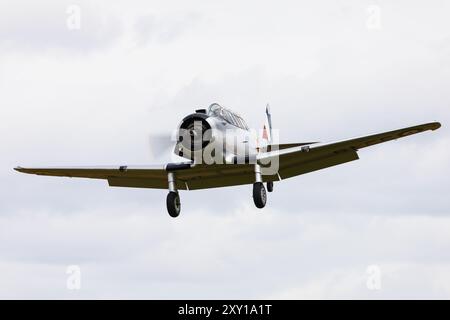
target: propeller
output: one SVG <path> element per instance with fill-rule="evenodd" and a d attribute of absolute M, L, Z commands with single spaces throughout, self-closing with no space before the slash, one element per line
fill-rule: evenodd
<path fill-rule="evenodd" d="M 164 133 L 157 133 L 149 135 L 149 142 L 150 156 L 152 160 L 168 159 L 172 159 L 174 155 L 174 150 L 176 143 L 176 132 L 169 133 L 168 131 Z"/>

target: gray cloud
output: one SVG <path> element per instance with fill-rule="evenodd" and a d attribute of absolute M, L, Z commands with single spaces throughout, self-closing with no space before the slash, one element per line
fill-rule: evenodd
<path fill-rule="evenodd" d="M 138 17 L 136 23 L 135 21 L 134 29 L 136 33 L 138 44 L 143 45 L 147 45 L 152 42 L 155 42 L 163 44 L 167 44 L 176 41 L 178 38 L 198 24 L 201 19 L 201 15 L 194 13 L 190 13 L 180 17 L 166 16 L 161 16 L 153 14 L 150 14 Z"/>
<path fill-rule="evenodd" d="M 186 33 L 183 26 L 191 9 L 181 7 L 175 14 L 162 3 L 149 8 L 133 2 L 134 11 L 124 28 L 124 43 L 113 41 L 117 36 L 98 36 L 116 50 L 104 50 L 95 55 L 83 55 L 78 48 L 67 46 L 67 55 L 46 58 L 16 41 L 16 55 L 9 54 L 0 60 L 0 147 L 0 297 L 9 298 L 437 298 L 450 297 L 448 215 L 450 140 L 448 130 L 450 97 L 447 87 L 449 58 L 444 40 L 448 38 L 448 19 L 442 17 L 441 1 L 423 8 L 405 1 L 402 5 L 381 4 L 384 28 L 375 32 L 365 29 L 366 10 L 360 2 L 345 1 L 345 11 L 333 1 L 326 10 L 314 7 L 262 6 L 226 4 L 219 10 L 205 4 L 196 6 L 201 17 L 208 17 L 208 28 L 192 28 Z M 265 103 L 271 102 L 274 125 L 282 130 L 280 135 L 283 142 L 319 140 L 328 141 L 434 120 L 444 123 L 441 129 L 362 150 L 358 161 L 276 183 L 265 210 L 254 209 L 249 186 L 181 193 L 183 210 L 178 220 L 168 218 L 165 207 L 166 190 L 151 190 L 108 188 L 106 182 L 22 175 L 11 170 L 15 165 L 79 165 L 144 164 L 150 162 L 148 135 L 174 128 L 183 115 L 216 101 L 240 112 L 254 128 L 262 125 Z M 67 265 L 78 264 L 82 269 L 82 290 L 69 292 L 65 286 Z M 382 270 L 382 290 L 368 291 L 366 267 L 375 264 Z M 47 48 L 58 45 L 57 37 L 36 38 L 36 47 Z M 137 20 L 143 19 L 141 38 L 146 45 L 134 46 Z M 142 12 L 162 12 L 145 21 Z M 14 19 L 4 25 L 18 32 Z M 53 13 L 45 7 L 39 17 Z M 44 33 L 54 31 L 52 21 Z M 75 62 L 70 54 L 79 52 Z"/>
<path fill-rule="evenodd" d="M 320 214 L 308 212 L 295 215 L 291 212 L 268 209 L 262 214 L 255 208 L 245 205 L 225 216 L 204 211 L 186 215 L 174 223 L 156 210 L 128 207 L 125 213 L 120 210 L 84 211 L 74 216 L 64 216 L 49 212 L 45 216 L 31 212 L 9 219 L 8 230 L 2 230 L 2 275 L 9 274 L 13 277 L 2 280 L 11 285 L 22 283 L 15 292 L 18 296 L 31 297 L 39 293 L 40 277 L 51 281 L 39 295 L 48 298 L 57 297 L 200 298 L 206 295 L 211 298 L 268 298 L 272 297 L 297 298 L 387 297 L 396 298 L 442 297 L 448 294 L 450 283 L 445 273 L 448 269 L 450 239 L 445 233 L 448 217 L 407 216 L 386 218 L 379 216 Z M 78 292 L 65 290 L 65 266 L 78 263 L 82 269 L 83 288 Z M 382 290 L 378 292 L 368 291 L 366 269 L 370 264 L 378 264 L 382 272 Z M 9 297 L 9 293 L 1 291 L 2 297 Z M 179 288 L 174 292 L 170 289 L 175 287 Z M 13 249 L 8 243 L 15 243 Z"/>
<path fill-rule="evenodd" d="M 109 47 L 115 43 L 121 34 L 122 30 L 121 22 L 114 14 L 104 7 L 92 5 L 89 1 L 78 1 L 76 5 L 80 10 L 80 29 L 72 29 L 68 28 L 68 21 L 74 12 L 68 10 L 74 4 L 69 1 L 59 3 L 44 1 L 37 3 L 26 2 L 21 4 L 16 2 L 12 5 L 7 2 L 2 2 L 1 8 L 0 31 L 0 49 L 5 52 L 32 51 L 42 51 L 58 49 L 68 52 L 80 52 L 85 53 L 95 50 Z"/>

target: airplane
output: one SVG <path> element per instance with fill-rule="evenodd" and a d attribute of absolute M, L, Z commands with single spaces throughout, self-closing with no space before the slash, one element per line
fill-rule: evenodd
<path fill-rule="evenodd" d="M 214 102 L 206 109 L 199 109 L 183 118 L 176 130 L 173 153 L 184 160 L 145 166 L 130 166 L 126 165 L 97 167 L 47 167 L 30 168 L 16 167 L 15 170 L 24 173 L 48 176 L 74 177 L 107 180 L 110 187 L 124 187 L 168 189 L 166 204 L 169 215 L 174 218 L 180 215 L 181 207 L 179 190 L 193 190 L 249 184 L 253 184 L 253 201 L 257 208 L 265 207 L 267 200 L 265 184 L 268 192 L 273 192 L 274 182 L 359 159 L 358 151 L 363 148 L 430 130 L 435 130 L 441 127 L 440 122 L 432 122 L 390 131 L 337 141 L 324 143 L 317 142 L 275 143 L 270 108 L 266 106 L 266 122 L 262 134 L 262 139 L 250 129 L 240 115 Z"/>

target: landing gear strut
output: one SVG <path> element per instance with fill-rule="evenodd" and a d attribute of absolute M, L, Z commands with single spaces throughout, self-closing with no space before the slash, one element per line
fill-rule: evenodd
<path fill-rule="evenodd" d="M 170 216 L 174 218 L 179 216 L 181 209 L 181 205 L 180 198 L 178 192 L 176 188 L 175 177 L 173 172 L 169 172 L 168 175 L 168 181 L 169 193 L 167 196 L 166 203 L 168 212 Z"/>
<path fill-rule="evenodd" d="M 255 181 L 256 181 L 253 185 L 253 199 L 256 207 L 259 208 L 264 208 L 266 204 L 267 199 L 266 190 L 262 181 L 261 169 L 260 165 L 256 164 L 255 165 Z"/>

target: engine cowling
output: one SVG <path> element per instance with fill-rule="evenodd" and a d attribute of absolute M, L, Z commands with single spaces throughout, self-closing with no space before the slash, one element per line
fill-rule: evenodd
<path fill-rule="evenodd" d="M 194 113 L 184 118 L 179 126 L 177 133 L 177 142 L 175 152 L 177 155 L 194 160 L 202 156 L 203 150 L 205 148 L 213 141 L 213 136 L 211 124 L 208 121 L 208 115 L 201 113 Z"/>

